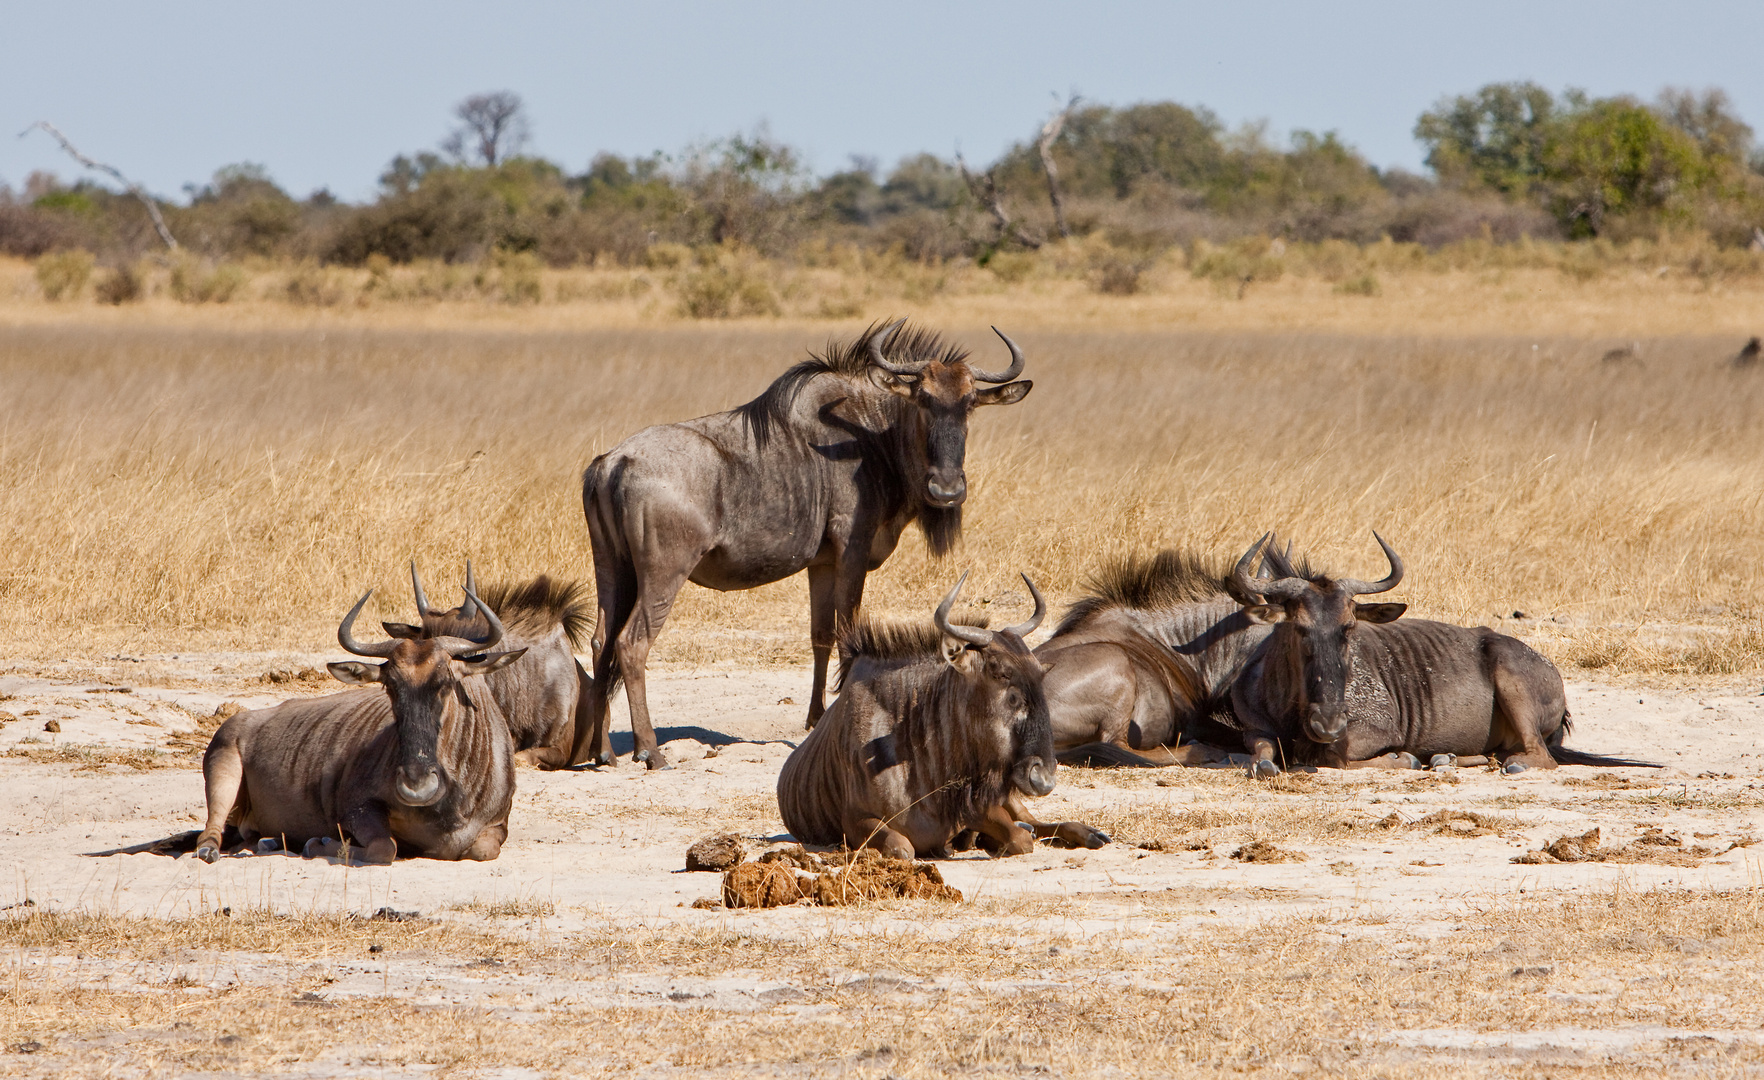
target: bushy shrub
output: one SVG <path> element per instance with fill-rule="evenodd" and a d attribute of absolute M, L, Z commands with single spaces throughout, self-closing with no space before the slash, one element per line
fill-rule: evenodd
<path fill-rule="evenodd" d="M 776 316 L 781 314 L 781 307 L 775 290 L 750 261 L 711 249 L 699 253 L 697 265 L 679 276 L 675 284 L 681 313 L 696 319 L 726 318 L 748 316 Z"/>
<path fill-rule="evenodd" d="M 283 294 L 288 301 L 298 306 L 327 307 L 338 305 L 347 298 L 347 290 L 336 274 L 322 267 L 309 263 L 302 263 L 291 272 L 283 288 Z"/>
<path fill-rule="evenodd" d="M 76 299 L 84 288 L 91 275 L 95 261 L 91 253 L 77 249 L 47 254 L 38 259 L 34 269 L 36 279 L 45 298 L 51 301 Z"/>
<path fill-rule="evenodd" d="M 1247 237 L 1218 248 L 1204 241 L 1196 241 L 1189 268 L 1194 278 L 1212 281 L 1222 292 L 1234 293 L 1240 299 L 1252 283 L 1277 281 L 1284 274 L 1283 245 L 1279 247 L 1265 237 Z"/>
<path fill-rule="evenodd" d="M 1334 286 L 1334 290 L 1337 294 L 1370 297 L 1375 297 L 1381 294 L 1381 283 L 1375 274 L 1368 272 L 1341 281 Z"/>
<path fill-rule="evenodd" d="M 174 299 L 186 303 L 227 303 L 247 284 L 248 276 L 242 268 L 231 264 L 212 265 L 191 255 L 174 262 L 167 287 Z"/>

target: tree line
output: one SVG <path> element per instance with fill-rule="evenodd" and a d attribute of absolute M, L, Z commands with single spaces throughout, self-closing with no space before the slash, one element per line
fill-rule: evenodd
<path fill-rule="evenodd" d="M 826 176 L 813 176 L 798 152 L 761 129 L 668 155 L 597 155 L 581 173 L 524 152 L 530 128 L 521 99 L 507 91 L 472 96 L 455 108 L 458 125 L 438 149 L 393 157 L 372 200 L 349 205 L 322 191 L 295 199 L 255 164 L 229 165 L 179 200 L 158 200 L 165 227 L 185 249 L 216 259 L 270 258 L 352 266 L 375 261 L 475 263 L 500 254 L 526 253 L 552 266 L 638 264 L 657 243 L 733 247 L 776 258 L 834 245 L 893 251 L 914 261 L 989 260 L 999 252 L 1100 233 L 1116 248 L 1147 253 L 1254 236 L 1302 242 L 1391 240 L 1437 246 L 1465 239 L 1626 239 L 1698 231 L 1724 246 L 1764 243 L 1764 157 L 1723 91 L 1665 90 L 1651 103 L 1629 96 L 1598 98 L 1517 81 L 1445 98 L 1419 117 L 1413 132 L 1426 151 L 1427 175 L 1376 167 L 1332 133 L 1297 132 L 1279 146 L 1259 124 L 1229 129 L 1209 110 L 1162 101 L 1120 107 L 1072 100 L 1046 124 L 984 168 L 924 152 L 886 169 L 867 159 Z M 25 257 L 81 248 L 113 263 L 139 257 L 163 244 L 137 193 L 37 172 L 18 190 L 0 186 L 0 252 Z"/>

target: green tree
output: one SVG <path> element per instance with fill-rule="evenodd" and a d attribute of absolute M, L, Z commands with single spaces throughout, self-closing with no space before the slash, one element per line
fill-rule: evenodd
<path fill-rule="evenodd" d="M 1531 81 L 1487 84 L 1474 93 L 1441 100 L 1433 109 L 1420 115 L 1413 133 L 1427 149 L 1426 163 L 1442 181 L 1453 186 L 1484 186 L 1507 195 L 1524 196 L 1545 176 L 1547 144 L 1559 107 L 1549 91 Z"/>
<path fill-rule="evenodd" d="M 1629 97 L 1593 100 L 1571 93 L 1567 109 L 1552 132 L 1545 151 L 1546 176 L 1552 189 L 1550 203 L 1562 225 L 1574 236 L 1600 235 L 1612 217 L 1627 216 L 1650 220 L 1689 219 L 1692 209 L 1691 199 L 1714 177 L 1696 139 L 1654 110 Z"/>

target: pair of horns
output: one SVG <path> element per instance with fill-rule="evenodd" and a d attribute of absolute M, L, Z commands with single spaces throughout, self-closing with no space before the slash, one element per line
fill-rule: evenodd
<path fill-rule="evenodd" d="M 477 604 L 475 600 L 476 586 L 472 563 L 469 557 L 466 561 L 466 578 L 464 588 L 466 599 L 459 609 L 459 616 L 463 621 L 473 618 Z M 442 614 L 430 608 L 414 559 L 411 563 L 411 577 L 415 601 L 421 618 Z"/>
<path fill-rule="evenodd" d="M 467 601 L 462 607 L 462 613 L 475 606 L 486 618 L 489 630 L 488 637 L 481 641 L 446 635 L 433 638 L 450 657 L 456 658 L 486 651 L 500 642 L 506 632 L 497 614 L 476 595 L 475 584 L 468 570 L 468 579 L 465 589 Z M 338 641 L 342 648 L 354 655 L 385 659 L 391 656 L 398 643 L 396 638 L 374 644 L 364 644 L 353 637 L 353 624 L 372 593 L 371 588 L 352 608 L 339 626 Z M 413 563 L 412 571 L 413 585 L 419 610 L 425 615 L 431 614 Z"/>
<path fill-rule="evenodd" d="M 1273 535 L 1270 531 L 1248 549 L 1233 569 L 1233 582 L 1245 593 L 1277 601 L 1297 600 L 1311 585 L 1306 579 L 1294 575 L 1288 552 L 1284 555 L 1270 545 Z M 1347 578 L 1338 579 L 1338 584 L 1350 595 L 1365 595 L 1385 592 L 1393 589 L 1401 582 L 1404 572 L 1402 560 L 1386 541 L 1374 531 L 1373 535 L 1386 556 L 1391 571 L 1386 578 L 1376 582 Z M 1251 569 L 1257 555 L 1267 548 L 1264 566 L 1272 569 L 1279 576 L 1271 577 L 1251 576 Z"/>
<path fill-rule="evenodd" d="M 906 321 L 904 317 L 870 336 L 868 344 L 869 358 L 873 365 L 898 377 L 911 378 L 919 376 L 929 360 L 922 361 L 912 364 L 896 364 L 884 358 L 883 351 Z M 1025 358 L 1021 350 L 1011 339 L 993 326 L 993 331 L 1006 344 L 1011 356 L 1011 364 L 1005 371 L 998 373 L 987 372 L 968 365 L 974 380 L 991 383 L 1005 383 L 1017 378 L 1023 370 Z"/>
<path fill-rule="evenodd" d="M 983 647 L 990 645 L 996 636 L 994 631 L 976 627 L 954 624 L 949 621 L 950 612 L 965 583 L 968 574 L 965 570 L 958 581 L 938 606 L 934 615 L 934 622 L 937 628 L 946 635 L 976 646 Z M 1042 595 L 1027 574 L 1020 574 L 1035 601 L 1034 611 L 1029 621 L 997 633 L 1010 633 L 1022 638 L 1033 632 L 1041 623 L 1046 613 L 1046 604 Z"/>

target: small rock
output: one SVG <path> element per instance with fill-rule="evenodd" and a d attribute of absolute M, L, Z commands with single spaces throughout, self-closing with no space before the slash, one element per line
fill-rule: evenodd
<path fill-rule="evenodd" d="M 786 697 L 779 699 L 777 704 L 781 706 L 793 706 L 797 704 L 792 697 Z"/>
<path fill-rule="evenodd" d="M 50 719 L 43 725 L 43 731 L 51 733 L 60 733 L 62 729 L 58 720 L 54 719 Z"/>
<path fill-rule="evenodd" d="M 697 898 L 690 906 L 694 909 L 718 909 L 724 906 L 719 900 L 711 898 Z"/>
<path fill-rule="evenodd" d="M 421 918 L 420 911 L 400 911 L 388 906 L 379 909 L 369 918 L 374 921 L 383 921 L 394 922 L 415 921 Z"/>
<path fill-rule="evenodd" d="M 746 858 L 746 850 L 739 834 L 727 833 L 704 838 L 693 844 L 687 851 L 685 868 L 689 871 L 726 871 L 741 863 Z"/>

